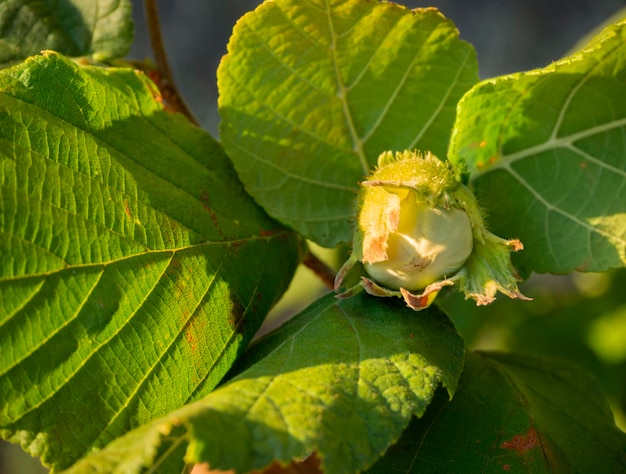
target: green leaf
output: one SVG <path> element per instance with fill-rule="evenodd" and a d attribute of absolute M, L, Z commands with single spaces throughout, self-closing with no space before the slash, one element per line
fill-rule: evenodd
<path fill-rule="evenodd" d="M 0 67 L 4 67 L 38 53 L 43 50 L 55 50 L 66 55 L 75 57 L 89 56 L 98 61 L 104 61 L 124 56 L 128 53 L 133 37 L 133 26 L 131 14 L 131 4 L 129 0 L 1 0 L 0 5 Z"/>
<path fill-rule="evenodd" d="M 544 272 L 599 271 L 626 265 L 626 93 L 626 21 L 605 30 L 581 52 L 539 70 L 487 80 L 473 88 L 461 101 L 449 158 L 460 168 L 467 162 L 476 192 L 490 219 L 491 230 L 499 236 L 520 238 L 526 249 L 513 257 L 523 274 L 531 271 Z"/>
<path fill-rule="evenodd" d="M 203 396 L 215 386 L 256 331 L 268 310 L 285 290 L 298 262 L 299 240 L 266 215 L 244 191 L 222 149 L 208 134 L 190 125 L 184 117 L 165 112 L 153 84 L 140 73 L 129 69 L 82 68 L 53 52 L 0 72 L 0 392 L 0 433 L 57 468 L 66 467 L 91 450 L 103 446 L 126 431 Z"/>
<path fill-rule="evenodd" d="M 235 27 L 225 56 L 218 70 L 219 103 L 223 144 L 246 188 L 270 214 L 324 247 L 350 241 L 350 221 L 359 181 L 370 172 L 381 152 L 388 150 L 420 149 L 445 158 L 458 100 L 478 80 L 476 58 L 472 46 L 459 40 L 457 28 L 435 9 L 409 10 L 396 4 L 347 0 L 330 2 L 326 0 L 278 0 L 266 2 L 240 20 Z"/>
<path fill-rule="evenodd" d="M 69 472 L 109 472 L 117 463 L 128 468 L 125 472 L 139 472 L 141 466 L 156 469 L 168 460 L 167 450 L 189 443 L 186 456 L 187 462 L 208 462 L 212 469 L 233 469 L 237 472 L 246 472 L 266 466 L 274 461 L 301 460 L 316 452 L 326 473 L 344 473 L 362 470 L 376 460 L 399 435 L 413 415 L 421 416 L 439 384 L 443 384 L 450 395 L 454 392 L 463 363 L 463 343 L 445 315 L 432 307 L 417 315 L 399 301 L 360 295 L 347 299 L 337 299 L 330 295 L 323 297 L 298 316 L 264 339 L 246 354 L 251 364 L 226 384 L 204 398 L 113 442 L 102 451 L 80 461 Z"/>
<path fill-rule="evenodd" d="M 459 389 L 451 402 L 441 392 L 435 398 L 422 419 L 413 421 L 402 437 L 369 472 L 376 473 L 444 472 L 449 473 L 483 472 L 488 473 L 516 472 L 521 473 L 624 472 L 626 468 L 626 434 L 615 427 L 610 409 L 595 380 L 577 369 L 550 361 L 527 356 L 492 353 L 468 353 L 466 367 L 459 382 Z"/>

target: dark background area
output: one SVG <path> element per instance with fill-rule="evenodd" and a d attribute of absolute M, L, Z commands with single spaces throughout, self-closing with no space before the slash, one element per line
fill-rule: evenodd
<path fill-rule="evenodd" d="M 475 1 L 459 0 L 424 1 L 406 0 L 399 2 L 411 8 L 434 6 L 454 22 L 460 31 L 461 38 L 473 44 L 478 54 L 481 78 L 485 78 L 544 66 L 566 54 L 579 40 L 626 5 L 626 0 L 479 0 Z M 237 19 L 260 4 L 260 0 L 187 0 L 169 1 L 161 0 L 159 4 L 161 13 L 164 38 L 179 89 L 197 117 L 212 134 L 216 135 L 219 119 L 216 106 L 217 94 L 215 73 L 221 57 L 226 51 L 226 46 L 233 26 Z M 0 443 L 0 474 L 34 474 L 46 472 L 37 462 L 15 446 Z M 152 56 L 143 14 L 143 0 L 133 0 L 136 30 L 135 41 L 129 57 L 136 60 Z"/>

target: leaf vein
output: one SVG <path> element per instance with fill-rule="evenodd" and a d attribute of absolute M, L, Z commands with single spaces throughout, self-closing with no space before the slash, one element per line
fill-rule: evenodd
<path fill-rule="evenodd" d="M 258 95 L 251 92 L 247 86 L 237 81 L 235 77 L 229 74 L 229 79 L 241 90 L 245 92 L 249 97 L 266 110 L 279 119 L 294 129 L 299 131 L 304 134 L 309 136 L 315 140 L 325 144 L 332 148 L 344 153 L 351 153 L 351 151 L 343 148 L 329 141 L 327 137 L 320 136 L 311 130 L 305 128 L 300 124 L 292 121 L 277 110 L 266 103 L 260 100 Z M 256 155 L 250 155 L 258 160 L 260 158 Z M 278 167 L 276 168 L 282 171 L 282 168 Z"/>
<path fill-rule="evenodd" d="M 342 105 L 345 121 L 353 143 L 353 151 L 358 157 L 364 175 L 370 174 L 370 166 L 364 151 L 363 142 L 357 134 L 352 115 L 347 99 L 347 91 L 342 79 L 336 50 L 337 36 L 335 31 L 331 12 L 333 7 L 330 4 L 330 0 L 325 0 L 327 18 L 331 40 L 330 50 L 337 82 L 338 92 L 338 96 Z"/>
<path fill-rule="evenodd" d="M 264 34 L 259 34 L 260 30 L 253 28 L 253 24 L 251 22 L 247 27 L 259 37 L 259 42 L 269 55 L 273 58 L 283 67 L 296 77 L 303 83 L 307 84 L 310 88 L 324 95 L 330 95 L 318 87 L 301 74 L 295 69 L 288 65 L 281 59 L 275 53 L 263 39 Z M 313 44 L 324 46 L 308 34 L 296 24 L 292 20 L 280 6 L 276 4 L 276 9 L 281 12 L 285 20 L 297 31 Z"/>
<path fill-rule="evenodd" d="M 367 142 L 370 137 L 374 134 L 384 119 L 390 108 L 395 101 L 404 85 L 405 85 L 419 58 L 420 58 L 419 54 L 425 42 L 419 45 L 417 50 L 415 53 L 413 58 L 410 63 L 406 68 L 402 76 L 384 106 L 381 110 L 377 120 L 363 138 L 363 142 Z M 433 119 L 432 115 L 428 122 L 430 123 Z M 414 143 L 418 140 L 416 139 Z"/>
<path fill-rule="evenodd" d="M 567 148 L 572 146 L 576 141 L 618 128 L 626 126 L 626 117 L 577 132 L 571 134 L 560 138 L 553 139 L 549 139 L 543 143 L 522 150 L 508 155 L 503 154 L 497 162 L 487 167 L 482 171 L 478 171 L 474 173 L 472 179 L 476 178 L 498 169 L 510 169 L 510 164 L 523 159 L 548 151 L 559 148 Z M 626 174 L 626 172 L 619 170 L 620 174 Z M 611 167 L 605 164 L 604 167 Z"/>
<path fill-rule="evenodd" d="M 25 278 L 42 277 L 50 276 L 56 273 L 70 269 L 89 269 L 101 266 L 105 266 L 119 262 L 148 254 L 171 253 L 175 253 L 190 249 L 199 248 L 208 245 L 221 245 L 228 246 L 242 244 L 257 240 L 266 240 L 276 238 L 281 238 L 286 232 L 277 233 L 266 236 L 250 236 L 242 239 L 226 240 L 217 242 L 211 241 L 207 241 L 184 246 L 174 249 L 169 249 L 149 250 L 142 252 L 107 261 L 91 263 L 70 265 L 66 267 L 57 269 L 50 271 L 12 277 L 6 277 L 0 278 L 0 282 L 9 281 L 15 281 Z"/>
<path fill-rule="evenodd" d="M 529 183 L 518 173 L 517 173 L 512 167 L 508 166 L 506 168 L 509 172 L 514 177 L 546 208 L 548 212 L 555 212 L 562 215 L 592 233 L 596 233 L 610 239 L 614 239 L 626 245 L 626 240 L 620 236 L 611 234 L 580 219 L 576 216 L 569 213 L 555 206 L 549 202 Z"/>
<path fill-rule="evenodd" d="M 142 373 L 142 378 L 138 380 L 135 387 L 131 393 L 126 396 L 126 400 L 121 405 L 116 413 L 111 416 L 106 426 L 101 429 L 102 434 L 106 433 L 107 429 L 112 426 L 121 415 L 128 410 L 131 402 L 140 397 L 140 390 L 150 378 L 165 357 L 176 344 L 187 325 L 196 312 L 215 282 L 215 275 L 208 284 L 203 295 L 198 300 L 194 309 L 180 326 L 178 332 L 172 336 L 170 341 L 163 349 L 160 355 L 155 359 L 150 367 Z M 129 317 L 127 324 L 132 320 L 155 289 L 161 282 L 172 262 L 174 257 L 174 253 L 171 254 L 170 260 L 164 269 L 151 290 L 146 293 L 145 297 Z M 227 254 L 224 254 L 215 272 L 216 276 L 226 260 Z M 102 435 L 92 442 L 92 446 L 99 447 L 98 442 L 102 439 Z M 85 362 L 91 358 L 103 345 L 102 345 L 91 355 L 85 361 Z M 108 343 L 114 338 L 110 338 Z"/>
<path fill-rule="evenodd" d="M 279 171 L 285 175 L 285 179 L 291 179 L 297 181 L 309 183 L 314 185 L 331 189 L 336 189 L 353 193 L 353 194 L 357 194 L 358 190 L 354 187 L 336 184 L 326 181 L 317 180 L 293 173 L 271 161 L 262 158 L 258 155 L 252 153 L 235 141 L 229 142 L 231 146 L 238 149 L 243 154 L 245 154 L 256 161 Z M 273 189 L 277 186 L 273 186 L 270 188 L 255 187 L 250 189 L 261 190 L 265 191 Z M 329 142 L 328 144 L 332 146 Z"/>
<path fill-rule="evenodd" d="M 419 141 L 430 127 L 443 109 L 456 85 L 458 84 L 461 74 L 464 70 L 465 66 L 472 56 L 468 51 L 465 57 L 464 61 L 462 65 L 458 67 L 456 75 L 454 79 L 451 83 L 445 94 L 442 99 L 437 108 L 430 116 L 428 120 L 424 125 L 416 137 L 413 141 L 408 148 L 410 149 L 414 148 Z"/>
<path fill-rule="evenodd" d="M 254 290 L 249 295 L 248 301 L 241 316 L 237 322 L 238 326 L 232 329 L 231 333 L 228 338 L 224 343 L 218 355 L 214 357 L 213 361 L 203 377 L 199 379 L 194 388 L 190 392 L 183 404 L 187 404 L 196 394 L 197 389 L 212 375 L 212 371 L 219 362 L 223 358 L 227 351 L 231 346 L 237 335 L 239 326 L 244 324 L 246 313 L 252 304 L 252 302 L 257 293 L 258 287 L 258 282 L 264 277 L 262 275 L 257 278 Z M 200 301 L 201 301 L 208 295 L 208 287 L 203 296 Z M 193 311 L 192 314 L 193 316 L 196 310 Z M 225 259 L 224 259 L 220 266 L 222 265 Z M 197 309 L 199 307 L 199 303 L 196 308 Z"/>
<path fill-rule="evenodd" d="M 67 319 L 53 331 L 49 333 L 35 345 L 30 348 L 29 352 L 25 354 L 22 358 L 13 361 L 13 364 L 6 366 L 4 372 L 0 372 L 0 377 L 5 375 L 14 368 L 22 363 L 29 358 L 34 355 L 36 351 L 40 349 L 44 346 L 56 335 L 76 319 L 88 301 L 90 296 L 101 280 L 105 270 L 104 265 L 101 271 L 91 288 L 86 292 L 82 302 L 78 306 L 76 311 L 72 316 Z M 31 407 L 22 413 L 20 417 L 23 417 L 27 414 L 40 406 L 57 392 L 64 385 L 60 385 L 56 389 L 50 392 L 47 397 L 43 398 L 39 403 Z M 73 376 L 69 376 L 66 380 L 70 380 Z"/>

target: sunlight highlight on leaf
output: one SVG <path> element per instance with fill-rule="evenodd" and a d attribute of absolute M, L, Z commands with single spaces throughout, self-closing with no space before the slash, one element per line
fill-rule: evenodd
<path fill-rule="evenodd" d="M 168 448 L 188 443 L 186 462 L 206 462 L 214 469 L 233 469 L 238 473 L 266 467 L 276 461 L 303 460 L 315 451 L 326 473 L 361 471 L 376 460 L 399 435 L 412 416 L 421 416 L 438 386 L 443 385 L 450 395 L 454 393 L 463 363 L 463 343 L 445 315 L 435 308 L 428 308 L 418 317 L 400 302 L 362 295 L 342 300 L 326 295 L 278 330 L 264 338 L 246 354 L 244 365 L 237 368 L 238 375 L 203 399 L 122 437 L 100 452 L 82 460 L 68 472 L 107 472 L 113 461 L 136 467 L 128 473 L 140 472 L 140 466 L 148 467 L 168 462 Z"/>
<path fill-rule="evenodd" d="M 476 58 L 472 47 L 459 39 L 455 26 L 435 9 L 409 10 L 393 3 L 355 0 L 332 2 L 324 0 L 278 0 L 264 3 L 237 23 L 225 56 L 218 70 L 219 106 L 222 121 L 220 130 L 223 144 L 247 190 L 273 216 L 325 247 L 350 240 L 350 219 L 359 181 L 371 171 L 381 151 L 417 149 L 445 157 L 458 99 L 478 80 Z"/>
<path fill-rule="evenodd" d="M 79 458 L 137 426 L 205 395 L 216 385 L 257 330 L 267 312 L 285 290 L 298 262 L 299 239 L 267 216 L 244 191 L 222 149 L 208 134 L 189 124 L 183 116 L 167 113 L 153 95 L 155 87 L 140 73 L 127 69 L 82 68 L 57 53 L 48 52 L 0 73 L 0 318 L 0 434 L 56 468 L 66 468 Z"/>
<path fill-rule="evenodd" d="M 513 258 L 522 273 L 539 272 L 600 271 L 626 265 L 626 142 L 623 137 L 626 130 L 626 60 L 626 22 L 606 28 L 587 48 L 543 69 L 487 80 L 474 87 L 460 103 L 454 138 L 450 150 L 450 159 L 460 167 L 467 166 L 479 199 L 488 212 L 495 233 L 518 238 L 524 243 L 525 250 Z"/>

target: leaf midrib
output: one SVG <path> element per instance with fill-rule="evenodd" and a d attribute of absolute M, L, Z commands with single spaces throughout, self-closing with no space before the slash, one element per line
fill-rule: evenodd
<path fill-rule="evenodd" d="M 587 159 L 600 167 L 622 176 L 626 179 L 626 171 L 620 169 L 606 163 L 579 149 L 575 145 L 576 141 L 621 127 L 626 126 L 626 117 L 558 138 L 556 130 L 546 142 L 509 155 L 502 155 L 497 162 L 485 169 L 472 175 L 472 180 L 478 179 L 491 172 L 498 170 L 506 171 L 533 195 L 548 211 L 552 211 L 562 215 L 592 233 L 598 234 L 612 240 L 616 240 L 622 244 L 626 245 L 626 239 L 619 235 L 607 232 L 586 222 L 578 217 L 551 203 L 546 199 L 519 173 L 513 168 L 513 164 L 520 160 L 537 155 L 546 151 L 558 149 L 567 149 Z"/>
<path fill-rule="evenodd" d="M 503 154 L 497 162 L 483 169 L 474 169 L 472 173 L 472 180 L 500 168 L 504 168 L 517 161 L 546 151 L 563 147 L 578 152 L 599 166 L 604 167 L 618 174 L 626 175 L 626 171 L 620 169 L 607 164 L 575 147 L 574 143 L 579 140 L 626 125 L 626 117 L 582 130 L 559 138 L 559 131 L 573 100 L 579 91 L 604 63 L 614 50 L 612 49 L 600 60 L 587 70 L 575 86 L 571 90 L 562 106 L 549 138 L 545 142 L 508 155 Z M 565 58 L 551 66 L 551 70 L 556 71 L 559 65 L 570 65 L 570 60 Z M 545 74 L 539 81 L 548 79 L 549 75 Z M 513 106 L 509 109 L 509 114 L 514 110 Z M 517 100 L 521 99 L 520 95 Z"/>
<path fill-rule="evenodd" d="M 578 140 L 590 137 L 597 134 L 615 129 L 626 125 L 626 118 L 617 120 L 565 136 L 559 138 L 551 137 L 545 142 L 508 155 L 503 154 L 497 162 L 482 169 L 475 169 L 472 174 L 472 180 L 475 180 L 493 171 L 500 169 L 508 169 L 512 163 L 548 151 L 560 148 L 565 148 L 577 150 L 574 144 Z M 611 171 L 626 177 L 626 171 L 617 168 L 585 153 L 585 157 L 590 156 L 592 162 Z"/>
<path fill-rule="evenodd" d="M 338 89 L 338 97 L 341 103 L 345 118 L 351 138 L 353 144 L 353 148 L 352 152 L 357 155 L 364 176 L 370 174 L 370 166 L 364 152 L 363 141 L 358 135 L 354 123 L 347 98 L 347 89 L 342 79 L 336 52 L 336 45 L 337 35 L 335 31 L 331 12 L 332 8 L 330 4 L 330 0 L 325 0 L 325 8 L 327 17 L 331 43 L 329 47 L 331 53 Z"/>
<path fill-rule="evenodd" d="M 45 272 L 33 273 L 0 278 L 0 282 L 14 281 L 18 281 L 22 279 L 27 279 L 41 277 L 49 277 L 59 272 L 70 270 L 76 270 L 91 269 L 102 266 L 106 266 L 150 254 L 155 255 L 161 253 L 166 254 L 171 253 L 174 255 L 179 252 L 187 250 L 200 248 L 204 246 L 212 245 L 237 246 L 258 240 L 270 240 L 276 238 L 284 238 L 282 237 L 290 231 L 283 231 L 265 235 L 252 235 L 237 239 L 218 241 L 205 241 L 184 246 L 172 249 L 160 249 L 154 250 L 148 249 L 144 251 L 131 254 L 116 259 L 98 262 L 69 265 Z"/>

